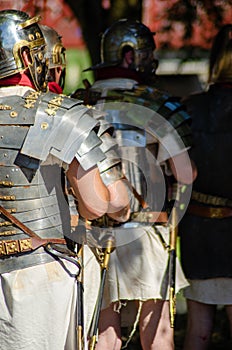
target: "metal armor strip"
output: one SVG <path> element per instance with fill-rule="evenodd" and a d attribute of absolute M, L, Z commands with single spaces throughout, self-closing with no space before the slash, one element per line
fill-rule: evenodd
<path fill-rule="evenodd" d="M 7 261 L 7 265 L 6 263 L 2 264 L 0 262 L 0 274 L 2 274 L 6 272 L 10 272 L 14 270 L 17 265 L 17 269 L 21 269 L 37 265 L 43 264 L 54 261 L 56 260 L 50 255 L 46 253 L 48 252 L 41 251 L 39 248 L 39 251 L 35 251 L 25 256 L 25 255 L 15 257 L 13 256 L 9 259 Z"/>
<path fill-rule="evenodd" d="M 116 140 L 108 135 L 108 133 L 104 133 L 106 134 L 102 134 L 100 137 L 102 141 L 102 143 L 100 147 L 104 153 L 113 148 L 117 148 L 118 146 Z"/>
<path fill-rule="evenodd" d="M 58 205 L 52 205 L 42 208 L 40 208 L 24 212 L 18 213 L 14 213 L 14 216 L 19 220 L 25 223 L 29 221 L 33 221 L 35 220 L 47 218 L 51 216 L 58 215 L 59 213 L 59 209 Z M 0 221 L 1 222 L 2 222 L 1 218 Z"/>
<path fill-rule="evenodd" d="M 45 228 L 41 230 L 37 230 L 35 231 L 38 236 L 44 238 L 55 238 L 53 237 L 59 238 L 63 238 L 62 230 L 62 226 L 60 225 L 61 226 Z M 4 240 L 15 239 L 24 239 L 28 238 L 28 235 L 24 233 L 17 228 L 16 230 L 15 226 L 13 230 L 6 230 L 3 232 L 2 230 L 0 233 L 0 241 Z"/>
<path fill-rule="evenodd" d="M 3 166 L 10 166 L 14 165 L 15 160 L 19 152 L 17 150 L 5 149 L 0 149 L 0 164 Z"/>
<path fill-rule="evenodd" d="M 34 115 L 29 108 L 25 108 L 25 101 L 22 97 L 18 96 L 6 96 L 0 98 L 0 108 L 1 112 L 0 117 L 0 124 L 3 125 L 12 125 L 10 124 L 19 125 L 33 125 L 35 117 Z M 36 104 L 35 102 L 34 105 Z"/>
<path fill-rule="evenodd" d="M 25 199 L 25 194 L 27 199 L 27 200 L 32 199 L 41 198 L 55 194 L 55 187 L 49 190 L 48 189 L 45 185 L 28 185 L 25 190 L 25 186 L 13 187 L 14 188 L 9 187 L 3 188 L 2 186 L 0 193 L 0 201 L 11 200 L 21 200 Z"/>
<path fill-rule="evenodd" d="M 54 227 L 46 228 L 42 230 L 36 230 L 36 234 L 43 238 L 47 238 L 62 237 L 63 239 L 62 229 L 63 231 L 61 224 L 60 226 Z M 5 228 L 5 231 L 0 232 L 0 242 L 1 240 L 10 239 L 24 239 L 29 237 L 24 233 L 23 233 L 14 227 L 14 229 L 12 230 L 7 230 L 7 228 Z M 16 236 L 17 234 L 17 238 Z"/>
<path fill-rule="evenodd" d="M 52 205 L 57 202 L 57 198 L 56 195 L 52 195 L 47 197 L 35 199 L 28 199 L 17 201 L 0 201 L 1 205 L 6 209 L 13 209 L 14 212 L 23 212 L 32 210 L 38 208 L 42 207 L 46 207 Z"/>
<path fill-rule="evenodd" d="M 81 145 L 77 152 L 80 157 L 81 157 L 87 153 L 92 149 L 96 147 L 101 145 L 101 141 L 93 131 L 90 131 L 90 132 L 83 143 Z"/>
<path fill-rule="evenodd" d="M 16 167 L 12 166 L 14 167 L 0 167 L 0 181 L 10 181 L 14 184 L 16 184 L 22 186 L 27 186 L 30 184 L 27 178 L 24 174 L 20 168 Z M 38 170 L 34 175 L 33 180 L 33 184 L 35 185 L 39 185 L 44 183 L 42 176 Z"/>
<path fill-rule="evenodd" d="M 7 167 L 9 166 L 13 166 L 17 164 L 18 166 L 22 166 L 26 167 L 30 169 L 37 169 L 39 164 L 37 159 L 32 158 L 27 156 L 22 155 L 19 151 L 11 149 L 0 149 L 0 162 L 1 166 Z"/>
<path fill-rule="evenodd" d="M 17 126 L 10 125 L 12 126 L 1 126 L 0 143 L 0 147 L 3 148 L 11 148 L 20 149 L 23 141 L 25 138 L 29 128 Z"/>
<path fill-rule="evenodd" d="M 102 113 L 100 118 L 95 118 L 100 121 L 100 127 L 98 131 L 98 136 L 101 136 L 106 133 L 106 132 L 112 136 L 114 129 L 113 125 L 108 122 L 105 120 L 101 119 L 102 117 Z"/>
<path fill-rule="evenodd" d="M 121 163 L 121 161 L 118 154 L 113 150 L 110 150 L 106 152 L 106 154 L 107 158 L 98 164 L 99 169 L 100 173 L 102 173 L 111 168 Z"/>
<path fill-rule="evenodd" d="M 61 221 L 59 213 L 58 215 L 53 215 L 49 217 L 41 219 L 37 219 L 36 221 L 28 221 L 27 223 L 27 227 L 36 232 L 39 230 L 47 229 L 51 227 L 56 227 L 61 225 Z M 22 231 L 14 226 L 13 225 L 9 225 L 7 228 L 8 230 L 14 229 L 16 233 L 21 233 Z M 3 221 L 0 221 L 0 232 L 2 232 L 6 229 L 6 227 L 1 227 L 1 222 Z M 15 217 L 17 216 L 15 215 L 14 215 Z"/>
<path fill-rule="evenodd" d="M 42 96 L 41 101 L 35 117 L 35 123 L 29 130 L 21 151 L 24 154 L 40 160 L 45 160 L 49 153 L 66 163 L 70 164 L 75 155 L 79 150 L 82 144 L 86 139 L 91 131 L 97 126 L 98 122 L 88 115 L 89 109 L 78 103 L 76 99 L 71 99 L 62 95 L 59 100 L 56 94 L 46 94 Z M 89 155 L 91 166 L 95 165 L 96 163 L 104 158 L 104 154 L 99 150 L 98 152 L 94 151 L 94 157 L 91 157 L 91 152 Z M 96 141 L 93 141 L 94 147 L 96 146 Z M 86 149 L 85 154 L 89 150 L 85 148 Z M 67 105 L 69 109 L 67 111 Z"/>

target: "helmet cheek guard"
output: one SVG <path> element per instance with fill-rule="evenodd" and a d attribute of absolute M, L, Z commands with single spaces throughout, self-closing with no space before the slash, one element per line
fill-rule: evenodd
<path fill-rule="evenodd" d="M 59 67 L 62 68 L 62 72 L 60 78 L 59 84 L 63 90 L 65 84 L 66 66 L 66 53 L 65 55 L 66 50 L 62 42 L 62 37 L 52 28 L 45 25 L 40 25 L 45 41 L 47 45 L 47 49 L 46 56 L 48 60 L 48 67 L 50 71 L 49 74 L 50 80 L 54 81 L 54 78 L 52 74 L 52 70 Z"/>
<path fill-rule="evenodd" d="M 39 51 L 35 52 L 31 52 L 32 61 L 28 66 L 33 82 L 37 90 L 46 92 L 47 90 L 47 83 L 46 78 L 48 70 L 48 62 L 46 58 L 45 57 L 45 48 Z"/>

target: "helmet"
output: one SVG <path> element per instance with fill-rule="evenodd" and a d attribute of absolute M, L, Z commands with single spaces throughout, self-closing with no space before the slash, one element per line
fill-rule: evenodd
<path fill-rule="evenodd" d="M 50 71 L 48 75 L 48 80 L 53 81 L 55 80 L 53 79 L 51 69 L 59 67 L 63 68 L 59 84 L 63 90 L 65 84 L 66 64 L 66 59 L 65 52 L 66 50 L 62 42 L 62 37 L 52 28 L 45 25 L 40 25 L 45 41 L 47 45 L 47 51 L 46 56 L 48 59 L 49 65 L 49 69 Z"/>
<path fill-rule="evenodd" d="M 104 32 L 101 41 L 101 61 L 102 65 L 107 66 L 112 66 L 120 64 L 122 60 L 124 49 L 132 48 L 134 52 L 134 63 L 132 68 L 142 73 L 146 71 L 150 74 L 156 70 L 157 66 L 157 62 L 153 56 L 153 52 L 156 47 L 155 42 L 153 37 L 155 33 L 152 33 L 149 28 L 137 20 L 120 19 Z"/>
<path fill-rule="evenodd" d="M 232 82 L 232 24 L 226 24 L 220 29 L 218 33 L 215 37 L 211 50 L 209 68 L 209 76 L 208 83 L 223 82 Z"/>
<path fill-rule="evenodd" d="M 46 77 L 47 69 L 45 55 L 45 50 L 46 46 L 44 38 L 38 23 L 40 19 L 39 16 L 31 18 L 24 12 L 13 10 L 0 11 L 0 79 L 22 72 L 29 68 L 30 74 L 36 89 L 39 90 L 46 90 Z M 26 68 L 22 55 L 22 52 L 25 48 L 30 53 L 31 61 Z"/>

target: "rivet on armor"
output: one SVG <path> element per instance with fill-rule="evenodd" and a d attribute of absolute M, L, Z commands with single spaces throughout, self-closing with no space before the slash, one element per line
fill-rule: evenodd
<path fill-rule="evenodd" d="M 14 253 L 19 252 L 18 242 L 16 241 L 7 241 L 6 244 L 6 250 L 7 254 L 11 254 Z"/>
<path fill-rule="evenodd" d="M 1 138 L 2 139 L 5 137 L 2 135 Z"/>
<path fill-rule="evenodd" d="M 21 252 L 29 250 L 33 249 L 32 248 L 31 239 L 22 239 L 24 240 L 19 240 L 19 244 L 20 250 Z"/>
<path fill-rule="evenodd" d="M 39 60 L 42 61 L 43 59 L 43 54 L 40 52 L 38 55 Z"/>
<path fill-rule="evenodd" d="M 6 251 L 5 247 L 4 242 L 0 242 L 0 255 L 6 255 Z"/>
<path fill-rule="evenodd" d="M 43 122 L 42 124 L 41 122 L 41 128 L 42 130 L 46 130 L 48 128 L 49 124 L 47 122 Z"/>
<path fill-rule="evenodd" d="M 36 68 L 38 74 L 41 74 L 42 70 L 42 67 L 40 65 L 38 68 L 37 66 L 37 70 Z"/>
<path fill-rule="evenodd" d="M 10 117 L 14 118 L 18 116 L 18 113 L 14 111 L 13 110 L 10 114 Z"/>
<path fill-rule="evenodd" d="M 31 40 L 31 41 L 35 39 L 34 35 L 33 34 L 29 34 L 28 38 L 29 36 L 29 40 Z"/>

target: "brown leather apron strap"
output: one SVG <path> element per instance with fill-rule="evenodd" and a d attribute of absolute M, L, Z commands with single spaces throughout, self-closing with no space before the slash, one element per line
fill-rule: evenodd
<path fill-rule="evenodd" d="M 41 238 L 33 231 L 25 225 L 9 212 L 4 208 L 0 205 L 0 212 L 9 220 L 30 237 L 25 239 L 11 240 L 6 240 L 0 241 L 0 256 L 8 255 L 26 252 L 37 249 L 42 246 L 44 246 L 48 243 L 62 244 L 66 244 L 65 238 Z"/>

